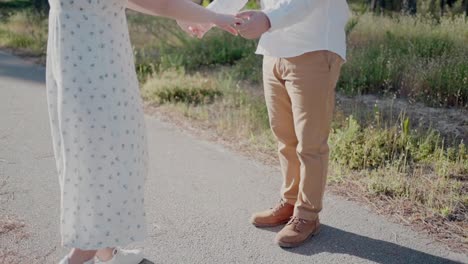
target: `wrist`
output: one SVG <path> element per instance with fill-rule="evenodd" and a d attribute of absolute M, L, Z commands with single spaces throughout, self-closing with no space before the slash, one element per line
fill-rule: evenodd
<path fill-rule="evenodd" d="M 265 10 L 264 13 L 268 19 L 269 28 L 268 31 L 270 31 L 270 32 L 275 30 L 278 29 L 280 22 L 282 14 L 277 11 L 279 10 Z"/>
<path fill-rule="evenodd" d="M 214 13 L 212 20 L 210 24 L 214 25 L 218 25 L 219 24 L 221 19 L 221 15 L 218 13 Z"/>
<path fill-rule="evenodd" d="M 266 13 L 262 12 L 262 13 L 264 16 L 265 17 L 265 21 L 266 31 L 270 30 L 271 26 L 271 22 L 270 19 Z"/>

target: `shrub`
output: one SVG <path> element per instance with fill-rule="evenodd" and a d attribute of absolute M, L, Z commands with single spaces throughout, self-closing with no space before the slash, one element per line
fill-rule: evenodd
<path fill-rule="evenodd" d="M 180 74 L 178 71 L 173 70 L 163 72 L 145 84 L 142 89 L 144 99 L 148 100 L 148 101 L 161 104 L 170 103 L 202 104 L 208 104 L 214 102 L 215 98 L 221 96 L 222 94 L 213 80 L 207 78 L 203 78 L 199 73 L 192 76 Z"/>
<path fill-rule="evenodd" d="M 47 43 L 47 19 L 30 10 L 19 12 L 17 12 L 4 18 L 4 21 L 0 25 L 0 46 L 6 47 L 23 51 L 26 51 L 32 55 L 41 56 L 45 55 Z"/>
<path fill-rule="evenodd" d="M 231 65 L 252 53 L 255 49 L 255 42 L 249 41 L 242 38 L 232 36 L 226 33 L 214 32 L 210 32 L 203 40 L 191 39 L 184 40 L 182 45 L 178 46 L 166 44 L 160 48 L 161 58 L 161 64 L 162 68 L 182 67 L 188 70 L 196 70 L 203 66 L 208 66 Z"/>
<path fill-rule="evenodd" d="M 342 126 L 335 128 L 331 134 L 330 141 L 332 146 L 331 157 L 337 164 L 348 168 L 357 170 L 381 168 L 391 165 L 400 168 L 401 172 L 406 172 L 415 164 L 424 164 L 432 166 L 435 171 L 438 170 L 434 164 L 438 161 L 448 162 L 451 169 L 444 171 L 438 171 L 438 175 L 445 176 L 461 174 L 466 173 L 466 167 L 468 163 L 465 144 L 461 142 L 458 147 L 448 147 L 438 132 L 431 130 L 420 132 L 409 130 L 409 119 L 402 117 L 401 126 L 389 125 L 383 125 L 383 121 L 375 122 L 363 128 L 354 117 L 351 116 L 346 119 L 346 123 Z"/>
<path fill-rule="evenodd" d="M 238 79 L 243 80 L 248 80 L 254 83 L 261 83 L 262 79 L 262 56 L 256 55 L 252 53 L 246 56 L 234 64 L 232 71 L 233 76 Z"/>

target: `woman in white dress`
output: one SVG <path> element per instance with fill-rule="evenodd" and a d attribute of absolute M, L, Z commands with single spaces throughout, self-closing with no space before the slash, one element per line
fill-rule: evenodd
<path fill-rule="evenodd" d="M 60 262 L 64 264 L 100 263 L 137 264 L 143 259 L 139 251 L 125 250 L 118 248 L 145 239 L 144 182 L 147 171 L 147 153 L 144 118 L 125 13 L 127 7 L 141 12 L 201 23 L 212 23 L 235 34 L 232 25 L 239 21 L 232 16 L 216 14 L 189 1 L 175 0 L 50 0 L 49 32 L 47 66 L 47 92 L 54 151 L 56 159 L 61 190 L 61 225 L 62 245 L 73 250 Z"/>

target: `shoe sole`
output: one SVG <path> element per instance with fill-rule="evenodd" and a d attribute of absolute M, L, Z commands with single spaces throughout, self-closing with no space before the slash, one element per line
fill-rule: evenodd
<path fill-rule="evenodd" d="M 313 237 L 319 234 L 320 232 L 320 226 L 316 231 L 312 233 L 304 240 L 300 242 L 296 243 L 286 243 L 278 241 L 275 241 L 277 245 L 278 245 L 282 248 L 292 248 L 300 246 L 304 244 L 310 240 Z"/>
<path fill-rule="evenodd" d="M 253 222 L 252 223 L 255 227 L 259 228 L 263 228 L 274 227 L 287 224 L 289 221 L 289 219 L 278 223 L 268 224 L 261 224 Z"/>

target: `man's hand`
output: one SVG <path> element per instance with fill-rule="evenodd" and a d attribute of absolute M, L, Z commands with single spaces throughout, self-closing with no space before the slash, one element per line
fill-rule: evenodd
<path fill-rule="evenodd" d="M 244 20 L 242 24 L 235 26 L 241 36 L 247 39 L 256 39 L 262 36 L 266 32 L 270 29 L 271 25 L 268 16 L 264 13 L 260 11 L 243 11 L 235 16 Z"/>

